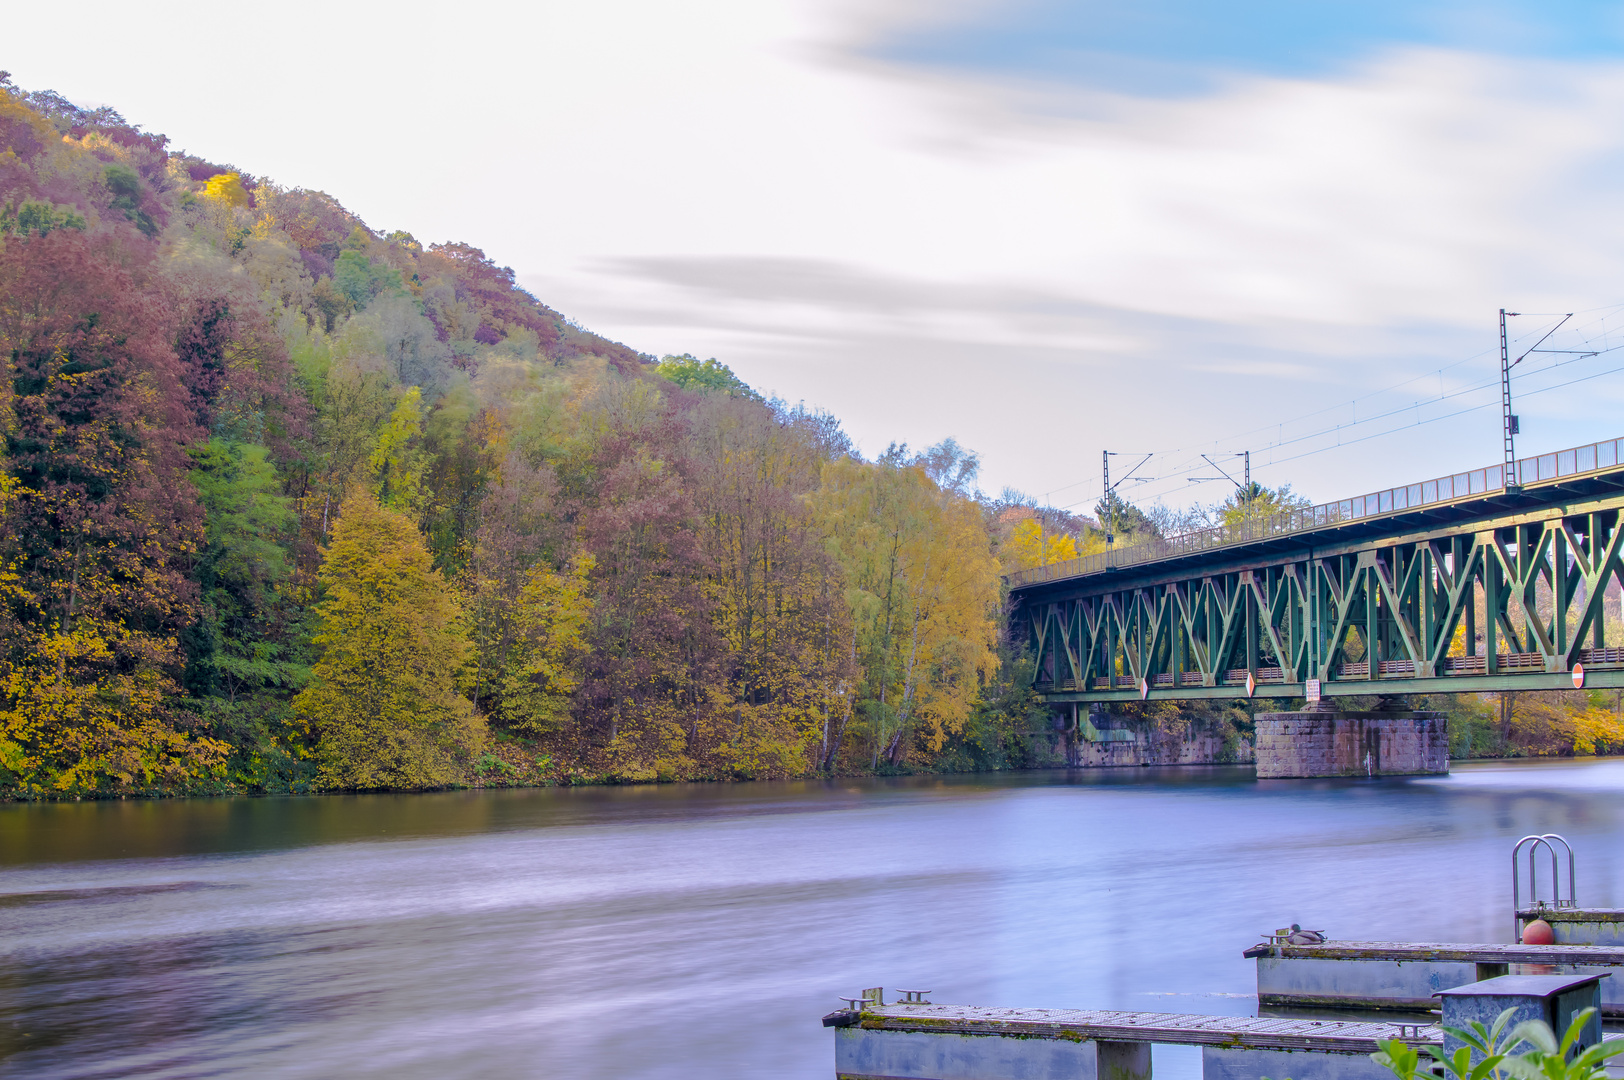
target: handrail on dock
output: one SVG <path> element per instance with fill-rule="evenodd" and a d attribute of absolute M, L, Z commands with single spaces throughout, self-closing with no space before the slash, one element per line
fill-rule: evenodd
<path fill-rule="evenodd" d="M 1516 842 L 1512 855 L 1514 941 L 1521 942 L 1522 928 L 1519 912 L 1521 908 L 1520 884 L 1517 858 L 1524 846 L 1528 845 L 1528 859 L 1530 878 L 1530 903 L 1541 907 L 1543 903 L 1537 899 L 1537 868 L 1535 853 L 1542 846 L 1549 852 L 1551 861 L 1552 906 L 1556 908 L 1576 907 L 1576 879 L 1573 848 L 1560 834 L 1529 834 Z M 1553 841 L 1562 845 L 1566 855 L 1569 884 L 1567 900 L 1562 900 L 1561 881 L 1558 856 Z"/>

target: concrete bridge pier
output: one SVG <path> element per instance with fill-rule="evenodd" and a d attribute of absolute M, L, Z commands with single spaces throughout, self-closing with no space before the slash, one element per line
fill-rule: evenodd
<path fill-rule="evenodd" d="M 1448 772 L 1448 738 L 1446 717 L 1438 712 L 1408 710 L 1348 712 L 1325 708 L 1295 712 L 1261 713 L 1255 716 L 1257 775 L 1260 779 L 1444 774 Z"/>

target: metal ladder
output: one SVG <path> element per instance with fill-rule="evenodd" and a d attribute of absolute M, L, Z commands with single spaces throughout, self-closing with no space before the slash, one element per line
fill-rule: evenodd
<path fill-rule="evenodd" d="M 1522 927 L 1518 913 L 1521 909 L 1521 900 L 1518 856 L 1527 845 L 1530 883 L 1529 888 L 1530 907 L 1543 907 L 1545 902 L 1537 898 L 1537 876 L 1536 851 L 1542 846 L 1550 853 L 1551 865 L 1552 906 L 1556 908 L 1571 908 L 1576 906 L 1576 896 L 1574 854 L 1570 844 L 1559 834 L 1528 835 L 1517 841 L 1512 854 L 1513 902 L 1513 943 L 1521 943 Z M 1558 855 L 1555 845 L 1559 843 L 1565 852 L 1568 883 L 1567 898 L 1563 899 Z"/>

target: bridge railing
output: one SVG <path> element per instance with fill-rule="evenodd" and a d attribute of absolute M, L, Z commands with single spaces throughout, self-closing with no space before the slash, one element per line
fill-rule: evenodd
<path fill-rule="evenodd" d="M 1430 505 L 1475 497 L 1505 488 L 1505 466 L 1500 464 L 1336 501 L 1249 518 L 1238 522 L 1167 537 L 1155 537 L 1074 559 L 1013 572 L 1006 576 L 1012 588 L 1187 555 L 1207 550 L 1348 523 Z M 1526 486 L 1618 467 L 1624 452 L 1624 439 L 1615 439 L 1516 460 L 1517 483 Z"/>

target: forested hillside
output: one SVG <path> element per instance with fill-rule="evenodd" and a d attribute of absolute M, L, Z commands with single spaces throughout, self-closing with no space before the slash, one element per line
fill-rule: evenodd
<path fill-rule="evenodd" d="M 989 500 L 974 489 L 976 458 L 953 442 L 861 459 L 832 415 L 763 398 L 716 360 L 649 356 L 586 331 L 528 294 L 476 247 L 375 231 L 332 197 L 181 152 L 108 109 L 81 110 L 52 92 L 25 93 L 0 72 L 0 405 L 0 797 L 33 798 L 781 777 L 1056 764 L 1048 713 L 1032 697 L 1030 661 L 1006 636 L 1000 573 L 1098 551 L 1106 542 L 1096 520 L 1039 508 L 1016 492 Z M 1457 754 L 1585 753 L 1624 745 L 1620 702 L 1514 697 L 1449 702 Z M 1222 504 L 1179 515 L 1108 500 L 1095 509 L 1121 541 L 1217 522 L 1300 497 L 1255 486 Z M 1171 736 L 1199 720 L 1239 739 L 1250 725 L 1245 710 L 1217 705 L 1122 709 Z"/>
<path fill-rule="evenodd" d="M 476 247 L 376 231 L 331 198 L 181 152 L 105 108 L 92 112 L 0 80 L 0 352 L 10 365 L 1 412 L 0 791 L 13 797 L 435 787 L 462 784 L 724 778 L 1020 764 L 1036 716 L 1019 659 L 1002 640 L 998 508 L 973 496 L 974 458 L 953 444 L 862 461 L 830 415 L 763 399 L 716 362 L 646 356 L 581 329 L 528 294 Z"/>

